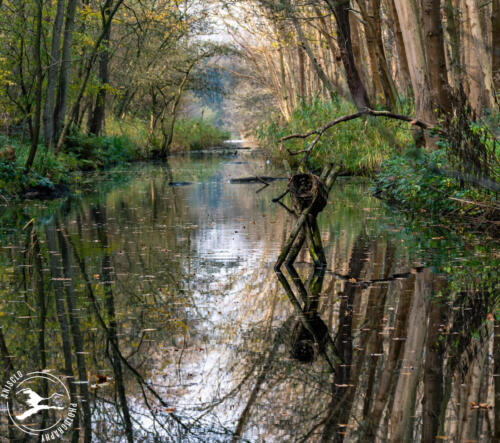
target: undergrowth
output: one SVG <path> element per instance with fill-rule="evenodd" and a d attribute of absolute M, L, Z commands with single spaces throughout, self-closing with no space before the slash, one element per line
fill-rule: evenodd
<path fill-rule="evenodd" d="M 346 171 L 354 175 L 372 175 L 379 170 L 382 163 L 392 155 L 402 151 L 412 141 L 411 130 L 404 123 L 367 116 L 332 127 L 321 138 L 309 159 L 309 166 L 313 169 L 319 168 L 326 160 L 343 166 Z M 309 103 L 302 103 L 295 111 L 288 122 L 276 120 L 262 124 L 257 131 L 257 137 L 273 158 L 278 159 L 286 158 L 293 166 L 301 156 L 290 156 L 287 150 L 296 151 L 305 149 L 313 137 L 303 140 L 288 140 L 280 151 L 279 138 L 295 133 L 304 133 L 321 126 L 331 120 L 356 111 L 353 105 L 345 101 L 338 99 L 328 102 L 317 99 Z"/>
<path fill-rule="evenodd" d="M 12 147 L 16 154 L 16 162 L 5 162 L 0 159 L 0 192 L 1 200 L 9 200 L 34 189 L 49 194 L 58 188 L 78 183 L 81 177 L 81 172 L 108 168 L 112 166 L 151 158 L 155 143 L 159 143 L 158 138 L 148 136 L 148 128 L 145 122 L 138 119 L 120 120 L 111 117 L 106 123 L 107 135 L 99 136 L 89 135 L 73 128 L 67 137 L 63 152 L 57 153 L 40 144 L 32 167 L 29 174 L 25 174 L 24 169 L 30 148 L 29 144 L 18 139 L 0 136 L 0 151 L 7 147 Z M 172 151 L 198 150 L 219 145 L 230 137 L 229 133 L 201 119 L 184 118 L 178 121 L 175 126 Z"/>

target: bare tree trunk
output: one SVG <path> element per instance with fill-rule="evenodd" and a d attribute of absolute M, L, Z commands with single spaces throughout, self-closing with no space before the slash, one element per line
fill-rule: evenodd
<path fill-rule="evenodd" d="M 458 89 L 460 84 L 462 83 L 463 77 L 460 58 L 460 35 L 457 20 L 457 15 L 461 11 L 455 11 L 458 0 L 444 0 L 445 2 L 444 8 L 446 17 L 446 29 L 450 43 L 450 52 L 449 63 L 452 69 L 451 72 L 453 80 L 453 86 Z"/>
<path fill-rule="evenodd" d="M 60 40 L 64 16 L 64 0 L 58 0 L 57 3 L 56 14 L 52 31 L 52 43 L 48 69 L 47 72 L 47 85 L 44 109 L 43 117 L 44 143 L 48 149 L 52 146 L 54 139 L 54 103 L 58 69 L 60 61 Z"/>
<path fill-rule="evenodd" d="M 105 6 L 105 8 L 102 13 L 102 24 L 106 31 L 103 40 L 103 47 L 100 55 L 99 68 L 99 80 L 101 84 L 96 99 L 96 101 L 92 116 L 89 125 L 89 132 L 96 135 L 100 135 L 102 131 L 105 119 L 106 85 L 109 81 L 109 73 L 108 69 L 109 59 L 109 49 L 111 30 L 111 23 L 106 29 L 105 25 L 110 12 L 110 1 Z"/>
<path fill-rule="evenodd" d="M 297 47 L 298 62 L 299 78 L 299 93 L 301 100 L 305 100 L 306 96 L 305 98 L 306 93 L 305 92 L 306 88 L 305 83 L 305 73 L 304 52 L 302 46 L 299 44 Z"/>
<path fill-rule="evenodd" d="M 369 1 L 359 0 L 358 3 L 361 10 L 364 23 L 365 34 L 368 51 L 368 64 L 370 68 L 370 76 L 373 83 L 373 97 L 374 103 L 380 103 L 383 101 L 384 93 L 379 71 L 377 56 L 377 46 L 375 30 L 372 22 L 377 5 L 377 1 L 367 0 Z"/>
<path fill-rule="evenodd" d="M 448 113 L 451 107 L 449 95 L 449 88 L 446 63 L 444 51 L 444 43 L 440 9 L 440 0 L 422 0 L 422 4 L 423 20 L 422 18 L 424 40 L 427 58 L 427 64 L 429 68 L 429 80 L 434 104 L 443 112 Z"/>
<path fill-rule="evenodd" d="M 485 42 L 485 33 L 481 24 L 479 9 L 479 5 L 477 0 L 464 0 L 463 3 L 465 7 L 464 34 L 467 44 L 465 50 L 467 52 L 465 69 L 466 69 L 469 86 L 469 98 L 472 106 L 478 114 L 481 114 L 485 108 L 489 109 L 493 107 L 494 103 L 493 94 L 493 83 L 491 59 L 488 55 Z"/>
<path fill-rule="evenodd" d="M 338 2 L 334 2 L 334 0 L 325 0 L 336 19 L 338 36 L 338 43 L 340 50 L 342 62 L 346 73 L 347 83 L 354 102 L 358 109 L 367 108 L 371 108 L 365 86 L 362 82 L 355 64 L 352 47 L 349 18 L 349 12 L 350 6 L 348 0 L 342 0 Z"/>
<path fill-rule="evenodd" d="M 34 55 L 36 72 L 35 93 L 35 110 L 30 152 L 25 167 L 25 174 L 29 173 L 35 158 L 38 146 L 39 137 L 41 122 L 42 83 L 43 77 L 41 58 L 42 23 L 43 11 L 43 0 L 37 0 L 37 4 L 36 27 L 35 36 Z"/>
<path fill-rule="evenodd" d="M 395 37 L 398 57 L 400 69 L 401 77 L 401 85 L 404 89 L 404 91 L 407 95 L 411 93 L 411 86 L 410 75 L 405 47 L 401 29 L 399 20 L 394 2 L 396 0 L 388 0 L 389 7 L 393 25 L 393 32 Z"/>
<path fill-rule="evenodd" d="M 286 4 L 288 9 L 288 14 L 297 33 L 300 43 L 308 56 L 311 63 L 316 73 L 322 84 L 328 91 L 331 97 L 333 97 L 335 93 L 335 90 L 332 84 L 328 78 L 323 68 L 319 63 L 310 45 L 294 12 L 291 7 L 290 3 L 286 0 Z"/>
<path fill-rule="evenodd" d="M 500 0 L 493 0 L 491 20 L 492 24 L 492 50 L 493 54 L 492 71 L 493 76 L 494 88 L 497 93 L 500 89 Z"/>
<path fill-rule="evenodd" d="M 432 98 L 430 93 L 430 89 L 427 66 L 423 42 L 423 38 L 420 31 L 420 23 L 417 6 L 415 0 L 394 0 L 400 24 L 407 56 L 413 90 L 415 95 L 415 109 L 416 117 L 431 123 L 436 122 L 436 117 L 433 112 L 432 107 Z"/>
<path fill-rule="evenodd" d="M 72 49 L 73 33 L 75 21 L 75 15 L 77 3 L 77 0 L 68 0 L 64 33 L 64 38 L 62 50 L 62 60 L 59 77 L 59 85 L 57 93 L 57 99 L 54 120 L 54 141 L 57 139 L 64 125 L 66 114 L 71 69 L 72 65 Z"/>

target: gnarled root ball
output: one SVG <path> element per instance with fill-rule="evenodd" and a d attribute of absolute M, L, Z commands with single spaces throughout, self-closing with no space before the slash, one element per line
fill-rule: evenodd
<path fill-rule="evenodd" d="M 291 177 L 288 184 L 288 187 L 295 210 L 300 214 L 312 204 L 313 206 L 309 214 L 316 215 L 323 210 L 327 203 L 328 199 L 328 193 L 326 187 L 319 177 L 311 173 L 305 173 L 303 174 L 296 174 Z"/>
<path fill-rule="evenodd" d="M 320 317 L 315 313 L 309 313 L 311 314 L 306 314 L 317 338 L 317 341 L 310 331 L 305 328 L 301 320 L 297 319 L 291 331 L 290 346 L 290 356 L 295 359 L 301 362 L 308 363 L 314 361 L 319 353 L 323 352 L 325 347 L 328 333 L 328 328 Z"/>

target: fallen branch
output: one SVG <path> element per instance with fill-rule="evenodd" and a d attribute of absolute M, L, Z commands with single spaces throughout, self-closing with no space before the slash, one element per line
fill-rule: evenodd
<path fill-rule="evenodd" d="M 448 197 L 450 200 L 457 201 L 464 204 L 468 204 L 478 206 L 497 211 L 500 210 L 500 207 L 499 207 L 495 205 L 489 205 L 484 203 L 463 199 L 462 199 L 454 197 Z"/>
<path fill-rule="evenodd" d="M 306 162 L 308 157 L 316 145 L 323 134 L 332 127 L 340 123 L 356 119 L 366 115 L 389 118 L 408 122 L 412 125 L 428 130 L 433 129 L 437 132 L 443 134 L 444 132 L 436 128 L 432 125 L 416 118 L 387 111 L 377 111 L 367 108 L 352 114 L 343 116 L 329 122 L 317 129 L 304 133 L 299 133 L 293 134 L 283 137 L 279 140 L 281 149 L 283 149 L 283 142 L 288 140 L 297 138 L 304 139 L 308 138 L 313 135 L 317 135 L 316 136 L 306 149 L 295 153 L 289 151 L 291 155 L 296 155 L 300 153 L 305 153 L 302 164 Z"/>

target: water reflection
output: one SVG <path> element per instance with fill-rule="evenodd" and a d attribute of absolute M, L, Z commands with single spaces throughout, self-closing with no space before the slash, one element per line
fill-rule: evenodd
<path fill-rule="evenodd" d="M 419 224 L 383 207 L 361 182 L 339 181 L 330 194 L 331 203 L 318 219 L 327 265 L 319 274 L 308 251 L 302 249 L 295 262 L 296 277 L 317 291 L 313 306 L 341 358 L 334 374 L 323 357 L 306 364 L 290 356 L 290 338 L 298 334 L 295 312 L 275 276 L 273 265 L 294 222 L 286 211 L 270 202 L 285 186 L 278 182 L 256 195 L 259 185 L 228 184 L 228 178 L 277 173 L 250 156 L 243 165 L 223 157 L 173 159 L 169 169 L 161 165 L 131 167 L 124 183 L 122 174 L 112 174 L 86 197 L 60 202 L 30 204 L 3 211 L 0 238 L 0 344 L 2 385 L 14 371 L 46 370 L 65 379 L 79 406 L 78 424 L 67 439 L 93 441 L 431 441 L 439 439 L 490 441 L 500 430 L 498 410 L 491 409 L 500 390 L 498 374 L 500 354 L 493 334 L 495 310 L 498 302 L 498 251 L 493 243 L 482 244 L 473 239 L 456 238 L 443 227 Z M 0 413 L 1 439 L 30 439 L 8 423 L 3 402 Z M 51 420 L 50 410 L 34 418 L 40 423 Z M 194 182 L 190 186 L 172 187 L 170 181 Z"/>

